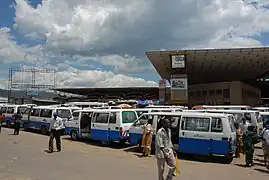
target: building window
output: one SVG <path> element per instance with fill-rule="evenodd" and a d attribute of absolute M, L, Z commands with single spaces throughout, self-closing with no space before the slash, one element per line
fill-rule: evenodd
<path fill-rule="evenodd" d="M 201 91 L 196 91 L 195 93 L 197 97 L 200 97 L 201 95 Z"/>
<path fill-rule="evenodd" d="M 230 98 L 230 89 L 229 88 L 227 89 L 223 89 L 223 97 L 226 98 Z"/>
<path fill-rule="evenodd" d="M 214 90 L 209 90 L 209 96 L 210 96 L 214 95 Z"/>
<path fill-rule="evenodd" d="M 217 89 L 216 91 L 216 95 L 221 95 L 222 93 L 222 89 Z"/>
<path fill-rule="evenodd" d="M 205 90 L 202 91 L 202 96 L 205 97 L 207 96 L 207 91 Z"/>

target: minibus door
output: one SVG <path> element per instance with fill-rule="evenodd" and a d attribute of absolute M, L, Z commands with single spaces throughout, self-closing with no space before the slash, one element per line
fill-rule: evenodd
<path fill-rule="evenodd" d="M 171 119 L 170 126 L 171 124 L 170 130 L 171 128 L 171 140 L 175 150 L 178 150 L 179 139 L 180 123 L 180 119 L 181 117 L 179 116 L 177 117 L 172 117 Z"/>
<path fill-rule="evenodd" d="M 120 121 L 119 114 L 118 114 L 115 112 L 110 112 L 109 116 L 108 131 L 108 139 L 111 141 L 116 141 L 120 140 Z"/>
<path fill-rule="evenodd" d="M 93 117 L 93 120 L 91 124 L 91 139 L 96 140 L 102 141 L 105 142 L 109 140 L 108 137 L 108 125 L 109 113 L 107 112 L 96 112 Z"/>
<path fill-rule="evenodd" d="M 91 134 L 91 118 L 92 114 L 91 113 L 83 112 L 81 114 L 80 127 L 80 131 L 82 138 L 90 138 Z"/>

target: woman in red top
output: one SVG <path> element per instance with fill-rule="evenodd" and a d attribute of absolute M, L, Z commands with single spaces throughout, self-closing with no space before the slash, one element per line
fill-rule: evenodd
<path fill-rule="evenodd" d="M 0 132 L 1 134 L 1 130 L 2 124 L 5 118 L 3 114 L 2 113 L 1 111 L 0 114 Z"/>

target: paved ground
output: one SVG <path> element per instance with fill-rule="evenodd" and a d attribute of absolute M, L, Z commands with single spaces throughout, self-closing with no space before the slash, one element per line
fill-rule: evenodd
<path fill-rule="evenodd" d="M 113 148 L 103 147 L 97 143 L 74 142 L 67 139 L 63 139 L 63 151 L 60 153 L 56 152 L 52 154 L 48 154 L 44 151 L 47 149 L 48 137 L 33 133 L 23 132 L 18 136 L 13 136 L 11 129 L 3 129 L 0 138 L 0 180 L 58 180 L 62 179 L 67 180 L 104 180 L 109 179 L 126 180 L 139 180 L 144 179 L 153 180 L 157 180 L 156 162 L 154 157 L 148 158 L 142 158 L 138 157 L 138 153 L 125 151 L 130 148 L 121 149 L 117 146 Z M 264 180 L 268 180 L 269 176 L 269 172 L 263 165 L 261 154 L 261 150 L 257 149 L 255 158 L 256 165 L 251 168 L 246 168 L 242 167 L 243 159 L 236 159 L 231 165 L 209 162 L 200 162 L 192 160 L 180 160 L 181 175 L 176 179 L 189 180 L 208 180 L 212 179 L 225 180 L 229 179 L 246 180 L 251 180 L 255 179 Z"/>

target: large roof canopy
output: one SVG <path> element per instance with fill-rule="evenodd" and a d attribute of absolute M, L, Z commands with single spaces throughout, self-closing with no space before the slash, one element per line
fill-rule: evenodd
<path fill-rule="evenodd" d="M 120 88 L 116 87 L 117 88 L 59 88 L 54 90 L 59 91 L 61 92 L 77 94 L 87 96 L 87 98 L 92 99 L 97 99 L 102 98 L 107 99 L 122 99 L 120 98 L 129 99 L 145 99 L 143 98 L 150 99 L 158 99 L 159 88 L 157 87 L 129 87 L 131 88 L 124 87 Z"/>
<path fill-rule="evenodd" d="M 233 81 L 243 81 L 252 80 L 263 77 L 268 74 L 269 70 L 269 47 L 262 47 L 260 48 L 246 48 L 224 49 L 212 49 L 190 50 L 182 50 L 160 51 L 156 51 L 146 52 L 146 55 L 162 78 L 165 79 L 169 79 L 173 71 L 171 61 L 171 55 L 177 55 L 186 54 L 186 64 L 189 84 L 199 84 L 216 82 Z"/>

